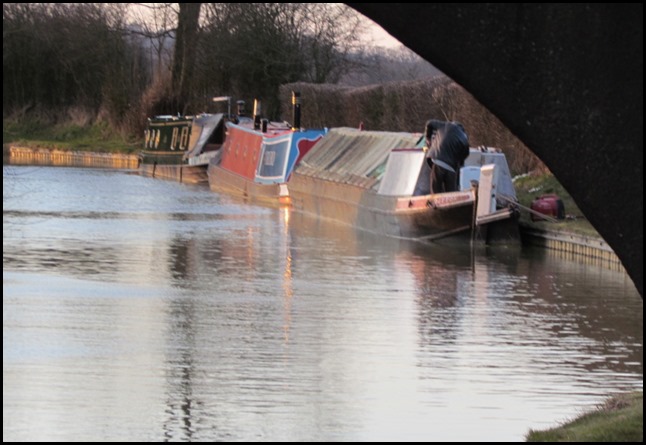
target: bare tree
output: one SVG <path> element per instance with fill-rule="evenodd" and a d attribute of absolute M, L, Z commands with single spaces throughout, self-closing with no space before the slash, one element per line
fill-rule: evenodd
<path fill-rule="evenodd" d="M 303 80 L 315 83 L 337 83 L 341 76 L 353 68 L 353 59 L 351 55 L 364 51 L 365 44 L 360 38 L 365 31 L 366 21 L 353 10 L 343 4 L 335 3 L 305 3 L 301 8 L 301 13 L 303 17 L 302 46 L 301 53 L 305 60 L 307 69 L 306 76 Z"/>
<path fill-rule="evenodd" d="M 138 87 L 145 78 L 140 69 L 139 49 L 135 47 L 124 37 L 123 28 L 124 7 L 119 4 L 77 4 L 61 3 L 39 4 L 10 4 L 3 4 L 3 108 L 4 112 L 23 107 L 27 104 L 53 111 L 73 107 L 83 107 L 94 114 L 106 104 L 118 115 L 127 107 L 132 94 L 139 94 Z M 49 113 L 55 116 L 61 113 Z"/>
<path fill-rule="evenodd" d="M 265 115 L 275 118 L 280 116 L 279 86 L 292 82 L 336 83 L 350 72 L 362 66 L 379 67 L 365 62 L 365 19 L 343 4 L 262 3 L 159 4 L 3 4 L 3 112 L 40 106 L 52 110 L 62 107 L 85 107 L 95 111 L 106 111 L 112 122 L 120 124 L 127 120 L 133 131 L 151 114 L 192 113 L 204 111 L 212 95 L 225 94 L 248 100 L 262 98 Z M 420 72 L 411 55 L 397 53 L 393 57 L 379 58 L 382 70 L 397 64 L 396 71 L 407 78 L 417 76 Z M 390 80 L 386 75 L 372 77 L 378 81 Z M 398 99 L 388 106 L 400 106 Z"/>
<path fill-rule="evenodd" d="M 143 3 L 139 4 L 132 4 L 129 10 L 129 15 L 131 23 L 129 27 L 129 33 L 142 37 L 146 41 L 141 45 L 150 50 L 149 62 L 152 75 L 154 80 L 158 80 L 161 75 L 170 67 L 172 60 L 172 42 L 174 38 L 174 30 L 176 29 L 179 10 L 177 8 L 177 4 L 171 3 Z"/>
<path fill-rule="evenodd" d="M 278 88 L 281 84 L 303 80 L 314 82 L 336 82 L 352 65 L 351 53 L 361 46 L 360 36 L 363 22 L 355 11 L 341 4 L 265 3 L 213 3 L 205 5 L 198 63 L 197 85 L 199 93 L 205 96 L 216 94 L 230 94 L 245 98 L 261 97 L 268 115 L 276 117 L 279 113 Z"/>

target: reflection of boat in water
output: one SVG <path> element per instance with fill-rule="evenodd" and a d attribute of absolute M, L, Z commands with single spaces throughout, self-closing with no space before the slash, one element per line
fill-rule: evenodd
<path fill-rule="evenodd" d="M 271 204 L 288 204 L 289 195 L 286 183 L 294 168 L 303 156 L 314 146 L 324 133 L 324 130 L 300 130 L 300 118 L 295 119 L 293 127 L 285 123 L 271 122 L 266 119 L 260 119 L 259 102 L 255 102 L 253 118 L 238 117 L 235 122 L 226 122 L 227 133 L 220 158 L 211 159 L 208 169 L 208 177 L 210 188 L 215 191 L 227 193 Z"/>
<path fill-rule="evenodd" d="M 460 191 L 430 194 L 422 192 L 424 182 L 429 182 L 421 136 L 417 134 L 355 130 L 348 128 L 331 129 L 304 158 L 290 179 L 289 187 L 293 208 L 317 217 L 330 219 L 369 231 L 390 236 L 413 239 L 432 240 L 470 231 L 489 241 L 496 239 L 518 239 L 516 219 L 512 210 L 499 197 L 515 199 L 515 193 L 504 154 L 488 149 L 472 149 L 460 173 Z"/>
<path fill-rule="evenodd" d="M 207 182 L 207 167 L 210 160 L 219 156 L 221 147 L 225 136 L 224 128 L 225 114 L 203 114 L 192 117 L 157 116 L 148 120 L 148 127 L 146 131 L 145 148 L 141 154 L 140 172 L 144 175 L 190 183 Z"/>

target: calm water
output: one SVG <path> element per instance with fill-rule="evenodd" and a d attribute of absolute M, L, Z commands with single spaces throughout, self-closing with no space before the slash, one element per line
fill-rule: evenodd
<path fill-rule="evenodd" d="M 568 260 L 541 250 L 499 250 L 471 252 L 468 247 L 428 246 L 383 239 L 280 210 L 253 206 L 195 187 L 146 178 L 120 171 L 38 167 L 5 167 L 3 177 L 3 440 L 56 441 L 261 440 L 338 441 L 342 440 L 521 441 L 529 428 L 549 427 L 602 401 L 610 393 L 643 388 L 643 303 L 626 274 Z"/>

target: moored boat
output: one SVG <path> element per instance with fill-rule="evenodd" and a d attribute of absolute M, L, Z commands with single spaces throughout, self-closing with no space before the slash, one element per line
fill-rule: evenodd
<path fill-rule="evenodd" d="M 143 164 L 181 164 L 183 153 L 188 149 L 190 138 L 193 116 L 158 115 L 150 118 L 148 118 L 145 133 L 144 147 L 140 154 L 141 159 Z"/>
<path fill-rule="evenodd" d="M 357 227 L 364 230 L 394 237 L 422 240 L 433 240 L 464 233 L 471 233 L 486 241 L 518 239 L 514 211 L 506 203 L 515 201 L 515 193 L 504 154 L 490 149 L 471 149 L 460 171 L 460 186 L 457 191 L 429 193 L 429 173 L 422 135 L 418 134 L 359 130 L 348 128 L 340 128 L 331 130 L 303 159 L 288 182 L 292 206 L 295 210 Z"/>
<path fill-rule="evenodd" d="M 225 134 L 224 128 L 226 115 L 221 113 L 213 114 L 204 113 L 194 117 L 184 117 L 160 116 L 150 119 L 146 133 L 146 145 L 141 157 L 140 171 L 143 175 L 189 183 L 204 183 L 208 182 L 207 167 L 210 160 L 218 157 L 224 140 Z"/>
<path fill-rule="evenodd" d="M 299 114 L 295 113 L 295 120 L 293 126 L 284 122 L 272 122 L 260 118 L 260 104 L 256 101 L 253 118 L 241 117 L 226 123 L 227 132 L 226 139 L 222 147 L 220 159 L 211 159 L 208 168 L 208 179 L 210 187 L 213 191 L 222 192 L 273 205 L 282 205 L 289 204 L 290 200 L 287 182 L 294 168 L 298 163 L 321 138 L 327 130 L 300 130 Z"/>

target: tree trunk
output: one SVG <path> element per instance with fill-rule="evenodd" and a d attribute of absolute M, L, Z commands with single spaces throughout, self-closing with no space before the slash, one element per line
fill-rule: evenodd
<path fill-rule="evenodd" d="M 179 3 L 179 8 L 178 23 L 176 37 L 174 58 L 172 68 L 172 92 L 177 112 L 184 114 L 186 113 L 190 98 L 190 91 L 193 75 L 196 50 L 196 41 L 198 34 L 198 25 L 201 3 Z"/>

